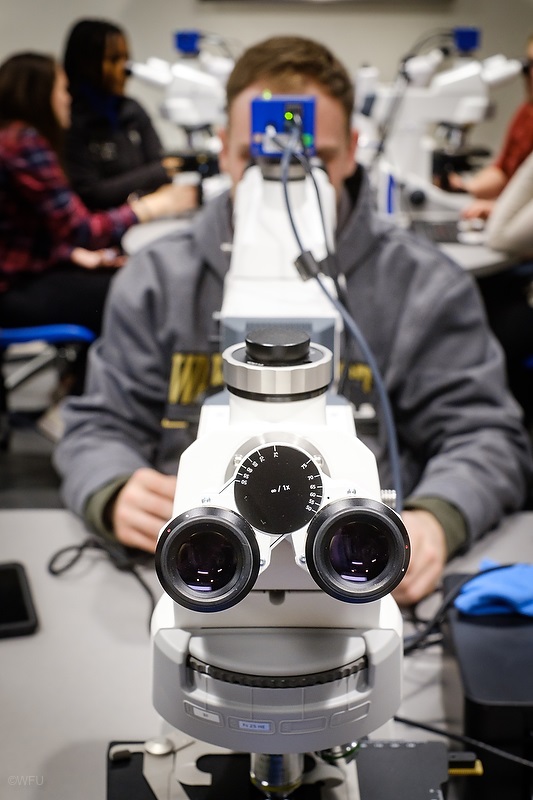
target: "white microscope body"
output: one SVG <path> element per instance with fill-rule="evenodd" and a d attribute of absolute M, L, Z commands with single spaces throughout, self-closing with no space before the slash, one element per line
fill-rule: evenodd
<path fill-rule="evenodd" d="M 173 63 L 157 57 L 150 57 L 144 62 L 131 61 L 127 67 L 132 75 L 146 84 L 161 88 L 165 93 L 160 108 L 160 115 L 184 131 L 190 151 L 218 155 L 221 144 L 215 129 L 225 122 L 225 84 L 234 64 L 234 59 L 229 52 L 219 53 L 213 50 L 213 45 L 226 48 L 225 42 L 219 37 L 194 30 L 176 32 L 175 38 L 178 57 Z"/>
<path fill-rule="evenodd" d="M 235 207 L 235 236 L 220 322 L 232 331 L 222 357 L 226 390 L 203 404 L 197 439 L 181 456 L 172 519 L 160 532 L 155 564 L 165 592 L 152 618 L 154 707 L 173 729 L 216 748 L 251 753 L 251 780 L 269 797 L 287 797 L 302 781 L 304 753 L 348 747 L 390 720 L 401 703 L 402 619 L 391 593 L 405 573 L 409 559 L 409 540 L 400 517 L 382 501 L 376 458 L 356 436 L 351 405 L 330 391 L 334 370 L 331 348 L 310 341 L 316 320 L 328 318 L 333 343 L 337 347 L 339 322 L 312 281 L 303 284 L 293 263 L 298 251 L 294 233 L 287 224 L 280 181 L 264 180 L 260 167 L 251 167 L 238 188 Z M 294 218 L 301 227 L 303 244 L 319 263 L 333 246 L 334 197 L 324 172 L 316 177 L 324 208 L 319 210 L 315 186 L 306 173 L 295 169 L 289 192 Z"/>
<path fill-rule="evenodd" d="M 130 62 L 129 67 L 132 75 L 148 84 L 165 89 L 165 97 L 161 107 L 161 115 L 177 125 L 186 129 L 205 128 L 219 124 L 224 120 L 225 94 L 225 81 L 220 75 L 202 66 L 203 61 L 189 62 L 181 59 L 171 63 L 156 57 L 151 57 L 145 62 Z"/>
<path fill-rule="evenodd" d="M 380 84 L 377 79 L 377 72 L 366 67 L 362 70 L 360 83 L 363 94 L 358 101 L 359 110 L 365 103 L 365 92 L 372 92 L 374 97 L 369 116 L 357 115 L 355 125 L 361 124 L 362 134 L 358 154 L 362 162 L 374 169 L 378 208 L 382 213 L 393 214 L 402 210 L 402 200 L 417 191 L 426 194 L 422 210 L 448 209 L 456 212 L 468 202 L 468 196 L 444 191 L 433 184 L 433 157 L 439 145 L 436 130 L 445 128 L 448 136 L 447 148 L 457 149 L 461 148 L 471 127 L 487 118 L 491 109 L 490 89 L 508 82 L 522 72 L 522 63 L 517 59 L 510 59 L 500 54 L 481 60 L 468 55 L 454 58 L 446 57 L 442 49 L 436 48 L 427 53 L 405 59 L 395 84 Z M 383 138 L 383 125 L 388 129 Z"/>
<path fill-rule="evenodd" d="M 181 456 L 173 519 L 163 531 L 158 545 L 157 570 L 167 594 L 162 598 L 153 619 L 154 649 L 154 706 L 171 725 L 196 738 L 238 751 L 270 753 L 302 753 L 330 748 L 362 738 L 389 720 L 399 706 L 401 695 L 401 617 L 389 593 L 404 574 L 410 547 L 400 519 L 382 502 L 375 458 L 356 436 L 349 404 L 327 401 L 324 384 L 320 391 L 312 374 L 332 367 L 328 350 L 311 345 L 311 363 L 275 367 L 245 363 L 246 349 L 241 343 L 225 352 L 225 374 L 245 387 L 204 406 L 197 441 Z M 249 386 L 262 385 L 263 400 L 248 400 Z"/>

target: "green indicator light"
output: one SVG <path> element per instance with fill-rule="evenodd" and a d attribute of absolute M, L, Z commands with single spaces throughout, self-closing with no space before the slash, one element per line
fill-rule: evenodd
<path fill-rule="evenodd" d="M 310 145 L 313 143 L 313 139 L 314 139 L 313 135 L 308 133 L 304 133 L 302 136 L 302 139 L 305 145 Z"/>
<path fill-rule="evenodd" d="M 272 92 L 269 90 L 264 90 L 262 94 L 263 99 L 268 100 L 272 98 Z"/>
<path fill-rule="evenodd" d="M 292 112 L 288 111 L 286 112 L 285 112 L 284 116 L 286 120 L 290 121 L 294 119 L 294 116 Z"/>

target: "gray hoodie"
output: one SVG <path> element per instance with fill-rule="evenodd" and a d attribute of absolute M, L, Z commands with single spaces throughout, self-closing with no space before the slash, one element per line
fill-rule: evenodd
<path fill-rule="evenodd" d="M 349 309 L 375 356 L 391 400 L 400 445 L 404 491 L 413 506 L 427 498 L 443 500 L 463 515 L 468 537 L 474 539 L 498 523 L 502 516 L 523 506 L 531 473 L 529 446 L 518 407 L 506 389 L 502 351 L 487 328 L 484 312 L 473 278 L 429 244 L 377 217 L 373 209 L 370 186 L 360 167 L 347 186 L 345 219 L 337 233 L 337 263 L 346 280 Z M 174 474 L 181 451 L 194 439 L 198 409 L 210 387 L 222 385 L 213 314 L 221 307 L 224 276 L 229 266 L 230 253 L 220 245 L 232 241 L 230 198 L 224 194 L 199 212 L 189 229 L 159 239 L 131 258 L 114 280 L 106 308 L 103 335 L 91 348 L 85 395 L 68 399 L 64 413 L 67 430 L 55 453 L 55 463 L 63 479 L 63 495 L 67 506 L 82 515 L 92 494 L 148 465 Z M 356 405 L 363 401 L 374 403 L 380 413 L 370 373 L 355 345 L 345 355 L 347 378 L 343 392 Z M 382 487 L 391 486 L 385 426 L 361 435 L 377 456 Z"/>

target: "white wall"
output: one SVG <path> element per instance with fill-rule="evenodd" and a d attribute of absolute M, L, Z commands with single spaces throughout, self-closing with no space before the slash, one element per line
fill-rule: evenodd
<path fill-rule="evenodd" d="M 361 63 L 372 63 L 379 68 L 383 80 L 391 80 L 400 58 L 420 36 L 436 28 L 464 25 L 479 26 L 482 31 L 481 58 L 498 52 L 517 57 L 523 56 L 527 36 L 533 31 L 533 0 L 374 0 L 330 4 L 217 2 L 197 0 L 42 0 L 0 0 L 0 60 L 18 50 L 31 48 L 61 55 L 66 31 L 72 22 L 83 16 L 100 16 L 118 23 L 128 31 L 133 56 L 140 61 L 154 55 L 170 60 L 174 57 L 173 32 L 180 28 L 194 27 L 234 39 L 247 46 L 272 34 L 297 33 L 321 40 L 333 49 L 353 73 Z M 522 84 L 517 80 L 492 92 L 497 109 L 494 121 L 481 124 L 474 132 L 470 142 L 497 147 L 508 119 L 522 97 Z M 166 124 L 157 119 L 158 91 L 141 85 L 132 79 L 127 90 L 139 98 L 151 113 L 165 141 L 170 145 L 174 133 Z"/>

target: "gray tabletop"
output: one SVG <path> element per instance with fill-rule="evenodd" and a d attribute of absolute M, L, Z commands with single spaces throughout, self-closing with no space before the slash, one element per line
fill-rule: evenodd
<path fill-rule="evenodd" d="M 31 636 L 0 640 L 0 798 L 55 800 L 96 800 L 105 797 L 105 769 L 107 744 L 113 740 L 142 740 L 159 732 L 159 719 L 152 707 L 150 677 L 150 644 L 148 630 L 149 599 L 132 575 L 118 571 L 101 552 L 87 552 L 75 567 L 58 578 L 47 572 L 48 560 L 60 548 L 83 541 L 86 534 L 80 522 L 67 512 L 56 510 L 0 511 L 0 561 L 21 561 L 27 570 L 40 623 L 38 632 Z M 155 589 L 155 576 L 148 575 Z"/>
<path fill-rule="evenodd" d="M 438 246 L 448 257 L 455 261 L 465 270 L 471 273 L 476 277 L 482 277 L 506 270 L 518 261 L 516 258 L 500 251 L 496 251 L 484 244 L 439 243 Z"/>
<path fill-rule="evenodd" d="M 160 732 L 160 720 L 151 706 L 150 665 L 150 645 L 148 631 L 149 600 L 132 575 L 117 571 L 102 553 L 88 551 L 74 568 L 57 578 L 47 572 L 48 559 L 60 548 L 81 542 L 87 534 L 80 522 L 64 510 L 0 511 L 0 561 L 22 561 L 28 572 L 40 622 L 39 631 L 32 636 L 0 640 L 0 797 L 26 800 L 105 800 L 106 750 L 110 741 L 142 741 Z M 458 730 L 461 722 L 461 692 L 454 663 L 435 646 L 405 660 L 403 715 Z M 449 571 L 476 570 L 483 555 L 502 561 L 519 560 L 533 561 L 533 513 L 510 518 L 502 527 L 449 566 Z M 428 739 L 428 735 L 397 724 L 376 732 L 376 737 Z M 149 569 L 142 574 L 159 595 L 157 580 Z M 435 601 L 427 600 L 428 614 Z"/>

